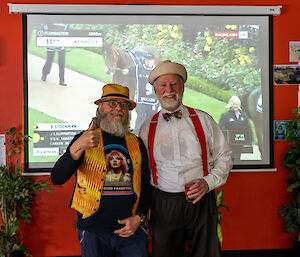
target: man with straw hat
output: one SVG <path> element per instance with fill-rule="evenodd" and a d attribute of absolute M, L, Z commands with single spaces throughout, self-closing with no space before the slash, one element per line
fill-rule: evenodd
<path fill-rule="evenodd" d="M 129 110 L 135 109 L 136 103 L 129 99 L 129 89 L 118 84 L 108 84 L 103 86 L 102 97 L 94 102 L 98 106 L 95 117 L 86 131 L 82 132 L 74 137 L 63 156 L 57 161 L 51 173 L 51 179 L 54 185 L 61 185 L 70 179 L 72 175 L 76 175 L 76 182 L 70 206 L 77 211 L 77 226 L 82 257 L 147 257 L 147 235 L 139 226 L 144 221 L 149 208 L 150 198 L 149 170 L 147 152 L 142 140 L 129 132 Z"/>
<path fill-rule="evenodd" d="M 150 224 L 152 239 L 152 257 L 180 257 L 184 256 L 195 257 L 220 257 L 220 248 L 217 235 L 217 213 L 214 190 L 225 183 L 232 166 L 232 153 L 221 130 L 211 116 L 204 112 L 183 105 L 182 101 L 185 83 L 187 79 L 187 73 L 185 67 L 181 64 L 169 61 L 164 61 L 156 66 L 149 75 L 149 83 L 153 85 L 157 97 L 162 107 L 161 111 L 145 121 L 140 130 L 140 135 L 148 149 L 150 163 L 152 172 L 151 181 L 153 189 Z"/>

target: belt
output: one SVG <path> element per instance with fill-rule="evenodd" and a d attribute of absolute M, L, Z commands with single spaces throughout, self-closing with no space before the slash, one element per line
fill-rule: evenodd
<path fill-rule="evenodd" d="M 156 187 L 152 187 L 153 192 L 154 192 L 162 196 L 171 197 L 184 197 L 185 199 L 185 193 L 183 192 L 166 192 L 161 190 Z"/>

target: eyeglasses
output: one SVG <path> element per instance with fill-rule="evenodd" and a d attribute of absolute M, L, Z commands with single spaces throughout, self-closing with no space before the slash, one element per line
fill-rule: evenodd
<path fill-rule="evenodd" d="M 109 106 L 109 107 L 114 108 L 116 108 L 118 105 L 119 104 L 122 110 L 123 109 L 129 109 L 130 103 L 126 101 L 122 102 L 119 102 L 115 100 L 106 100 L 108 101 L 104 101 L 102 102 L 107 102 Z"/>

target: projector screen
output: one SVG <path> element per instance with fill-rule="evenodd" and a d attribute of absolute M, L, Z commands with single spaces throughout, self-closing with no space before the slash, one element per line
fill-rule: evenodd
<path fill-rule="evenodd" d="M 103 84 L 118 83 L 130 88 L 130 97 L 137 102 L 137 108 L 131 112 L 131 128 L 137 135 L 141 125 L 145 119 L 155 114 L 161 107 L 155 96 L 153 88 L 147 81 L 150 72 L 161 60 L 169 60 L 181 63 L 187 68 L 188 74 L 183 101 L 183 104 L 208 112 L 220 126 L 235 154 L 234 169 L 248 169 L 273 168 L 272 129 L 272 84 L 272 67 L 271 44 L 272 16 L 227 16 L 179 15 L 81 15 L 27 14 L 23 16 L 25 36 L 25 123 L 27 132 L 33 139 L 28 143 L 26 155 L 27 172 L 50 170 L 55 162 L 64 152 L 74 135 L 87 128 L 95 114 L 97 106 L 93 102 L 101 97 Z M 234 105 L 240 106 L 238 113 L 232 110 Z"/>

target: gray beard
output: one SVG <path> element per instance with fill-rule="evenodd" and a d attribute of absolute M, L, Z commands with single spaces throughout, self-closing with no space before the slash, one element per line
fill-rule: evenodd
<path fill-rule="evenodd" d="M 119 137 L 124 137 L 127 132 L 129 132 L 129 114 L 127 118 L 127 120 L 123 115 L 121 120 L 116 120 L 113 122 L 108 121 L 108 120 L 107 116 L 110 115 L 109 113 L 105 114 L 97 109 L 96 113 L 96 117 L 93 118 L 95 125 L 96 123 L 96 128 L 99 128 L 106 132 Z"/>
<path fill-rule="evenodd" d="M 170 109 L 177 109 L 182 103 L 182 97 L 178 94 L 176 94 L 176 100 L 174 100 L 170 102 L 165 101 L 163 97 L 162 97 L 158 99 L 162 107 L 167 110 Z"/>

